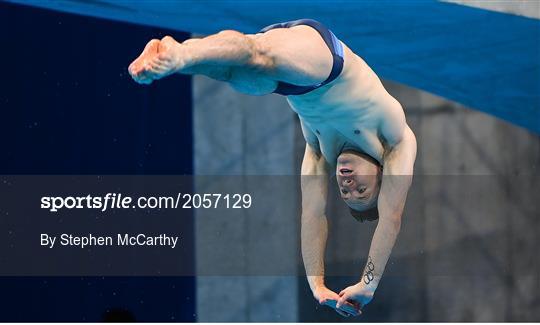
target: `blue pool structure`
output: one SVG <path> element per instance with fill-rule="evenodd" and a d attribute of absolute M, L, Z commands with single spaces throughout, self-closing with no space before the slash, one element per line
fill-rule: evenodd
<path fill-rule="evenodd" d="M 270 24 L 302 18 L 311 18 L 323 22 L 343 41 L 368 62 L 381 77 L 421 89 L 495 116 L 540 134 L 540 20 L 516 15 L 470 7 L 452 3 L 427 0 L 417 1 L 279 1 L 199 1 L 195 0 L 177 1 L 69 1 L 11 0 L 17 3 L 84 15 L 195 33 L 209 34 L 225 29 L 234 29 L 251 34 Z"/>

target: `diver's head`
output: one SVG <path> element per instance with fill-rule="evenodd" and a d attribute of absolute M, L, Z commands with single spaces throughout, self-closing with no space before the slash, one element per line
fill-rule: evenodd
<path fill-rule="evenodd" d="M 336 177 L 341 197 L 349 207 L 353 216 L 358 220 L 374 220 L 378 218 L 377 211 L 377 202 L 382 176 L 382 167 L 375 159 L 364 153 L 357 151 L 348 149 L 343 151 L 337 158 L 336 169 Z"/>

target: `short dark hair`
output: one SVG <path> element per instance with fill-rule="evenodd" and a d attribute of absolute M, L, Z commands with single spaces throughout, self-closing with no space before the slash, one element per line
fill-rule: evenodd
<path fill-rule="evenodd" d="M 377 206 L 376 204 L 375 206 L 369 209 L 362 211 L 358 211 L 353 209 L 349 207 L 350 214 L 358 221 L 362 222 L 367 221 L 374 221 L 378 219 L 379 217 Z"/>

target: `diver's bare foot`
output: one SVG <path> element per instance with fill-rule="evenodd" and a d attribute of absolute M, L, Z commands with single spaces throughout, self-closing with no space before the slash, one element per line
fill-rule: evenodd
<path fill-rule="evenodd" d="M 133 79 L 140 84 L 150 84 L 153 80 L 157 80 L 172 74 L 176 72 L 183 67 L 185 61 L 182 54 L 182 45 L 177 42 L 170 36 L 166 36 L 161 40 L 154 39 L 148 42 L 140 56 L 131 63 L 128 70 Z"/>

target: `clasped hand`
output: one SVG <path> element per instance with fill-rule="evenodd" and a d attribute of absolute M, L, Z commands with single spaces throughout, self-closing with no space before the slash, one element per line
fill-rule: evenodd
<path fill-rule="evenodd" d="M 374 290 L 367 287 L 364 283 L 361 282 L 344 289 L 338 294 L 324 286 L 321 286 L 316 289 L 313 294 L 315 299 L 319 302 L 319 304 L 328 306 L 334 309 L 339 314 L 344 317 L 355 316 L 359 316 L 362 312 L 362 308 L 372 300 L 374 294 Z"/>

